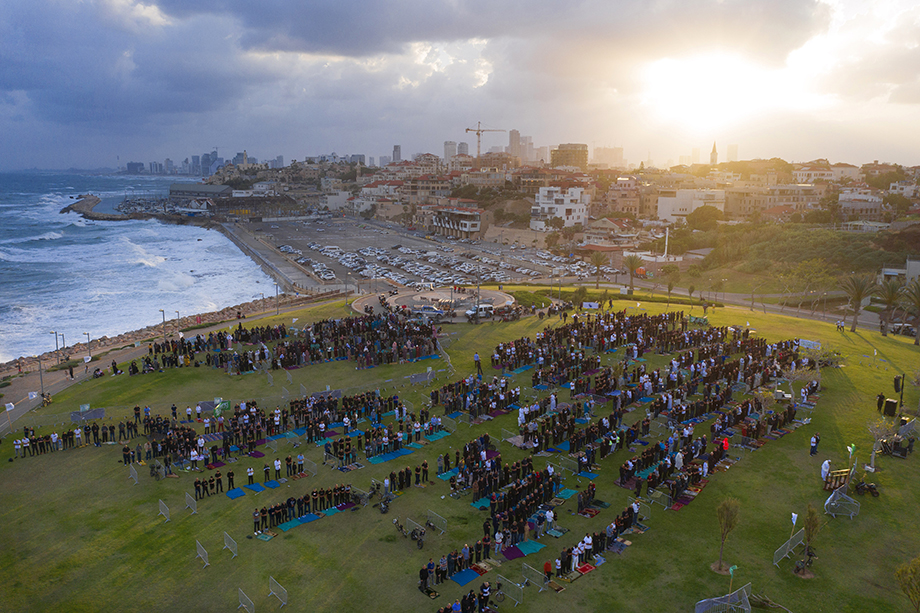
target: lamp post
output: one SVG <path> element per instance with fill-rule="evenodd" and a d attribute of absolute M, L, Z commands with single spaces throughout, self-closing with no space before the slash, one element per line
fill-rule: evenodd
<path fill-rule="evenodd" d="M 63 356 L 63 350 L 66 349 L 66 344 L 65 339 L 63 331 L 61 334 L 60 332 L 61 340 L 61 359 Z M 59 362 L 62 361 L 59 357 Z"/>
<path fill-rule="evenodd" d="M 58 340 L 58 333 L 55 331 L 51 331 L 50 333 L 55 335 L 55 344 L 56 346 L 55 353 L 58 359 L 58 363 L 60 363 L 60 358 Z"/>
<path fill-rule="evenodd" d="M 160 310 L 158 311 L 162 313 L 163 321 L 162 327 L 163 333 L 163 338 L 164 344 L 165 346 L 166 340 L 166 327 L 165 310 L 163 309 L 158 309 Z"/>
<path fill-rule="evenodd" d="M 176 316 L 177 328 L 177 335 L 178 337 L 181 333 L 180 324 L 180 313 L 177 309 L 175 312 L 177 317 Z"/>
<path fill-rule="evenodd" d="M 276 310 L 276 316 L 281 314 L 280 313 L 279 292 L 279 287 L 277 283 L 275 284 Z"/>
<path fill-rule="evenodd" d="M 823 292 L 823 318 L 826 322 L 827 317 L 826 306 L 826 298 L 827 292 Z"/>
<path fill-rule="evenodd" d="M 42 397 L 44 400 L 44 396 L 45 392 L 44 390 L 43 379 L 41 355 L 36 356 L 38 361 L 40 381 L 40 384 Z"/>
<path fill-rule="evenodd" d="M 92 357 L 91 348 L 91 343 L 90 334 L 87 332 L 82 333 L 87 337 L 87 348 L 89 356 Z"/>

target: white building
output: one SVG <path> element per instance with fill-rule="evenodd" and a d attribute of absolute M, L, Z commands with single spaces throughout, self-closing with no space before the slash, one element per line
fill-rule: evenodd
<path fill-rule="evenodd" d="M 320 207 L 325 208 L 327 207 L 329 211 L 335 211 L 345 209 L 349 207 L 348 201 L 352 196 L 351 192 L 342 190 L 323 193 L 320 199 Z"/>
<path fill-rule="evenodd" d="M 851 164 L 843 163 L 836 163 L 831 166 L 834 182 L 853 181 L 858 181 L 861 177 L 861 172 L 859 168 Z"/>
<path fill-rule="evenodd" d="M 917 196 L 919 190 L 917 185 L 911 181 L 900 181 L 891 183 L 889 189 L 889 193 L 902 195 L 907 198 L 913 198 Z"/>
<path fill-rule="evenodd" d="M 659 192 L 658 203 L 658 215 L 659 219 L 672 222 L 685 219 L 687 215 L 704 206 L 713 206 L 724 213 L 725 207 L 725 191 L 708 189 L 679 189 L 677 190 L 663 190 Z"/>
<path fill-rule="evenodd" d="M 589 195 L 584 193 L 584 188 L 569 188 L 565 191 L 559 187 L 541 187 L 535 197 L 535 201 L 531 211 L 530 229 L 537 231 L 546 231 L 553 228 L 548 224 L 551 219 L 557 217 L 562 219 L 565 227 L 570 227 L 580 224 L 584 225 L 587 219 L 587 212 L 591 199 Z"/>

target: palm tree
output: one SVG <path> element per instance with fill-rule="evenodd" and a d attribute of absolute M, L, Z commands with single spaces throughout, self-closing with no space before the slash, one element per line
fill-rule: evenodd
<path fill-rule="evenodd" d="M 596 275 L 596 289 L 599 289 L 599 279 L 601 275 L 601 267 L 607 263 L 607 259 L 603 252 L 596 251 L 592 251 L 590 259 L 590 264 L 595 267 Z"/>
<path fill-rule="evenodd" d="M 630 276 L 630 292 L 633 292 L 633 280 L 635 276 L 635 271 L 643 266 L 644 262 L 641 257 L 635 254 L 631 254 L 623 258 L 623 264 L 627 269 Z"/>
<path fill-rule="evenodd" d="M 839 287 L 847 296 L 853 309 L 853 320 L 850 331 L 855 332 L 857 327 L 858 315 L 862 308 L 862 302 L 876 293 L 878 289 L 878 285 L 871 274 L 859 275 L 854 274 L 845 278 L 840 282 Z"/>
<path fill-rule="evenodd" d="M 893 315 L 901 300 L 902 292 L 904 288 L 903 283 L 897 279 L 889 279 L 880 285 L 877 296 L 885 307 L 880 314 L 882 336 L 887 336 L 887 329 L 891 322 Z"/>
<path fill-rule="evenodd" d="M 915 330 L 914 345 L 920 345 L 920 277 L 916 278 L 902 290 L 902 304 L 906 311 L 912 315 L 913 326 Z"/>

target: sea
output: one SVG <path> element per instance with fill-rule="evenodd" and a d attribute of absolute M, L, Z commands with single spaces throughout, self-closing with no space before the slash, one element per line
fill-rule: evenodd
<path fill-rule="evenodd" d="M 44 172 L 0 173 L 0 363 L 55 350 L 56 343 L 71 345 L 104 336 L 109 337 L 163 322 L 163 308 L 167 322 L 175 319 L 177 310 L 182 317 L 216 310 L 274 294 L 274 281 L 219 231 L 152 221 L 90 221 L 73 212 L 61 214 L 59 210 L 75 202 L 80 194 L 92 194 L 102 198 L 96 212 L 115 212 L 114 207 L 126 198 L 165 195 L 170 184 L 177 178 Z"/>

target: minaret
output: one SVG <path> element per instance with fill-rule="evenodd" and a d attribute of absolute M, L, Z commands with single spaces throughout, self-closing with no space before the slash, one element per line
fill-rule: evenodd
<path fill-rule="evenodd" d="M 710 165 L 717 165 L 718 163 L 718 155 L 715 140 L 713 146 L 710 156 Z"/>

